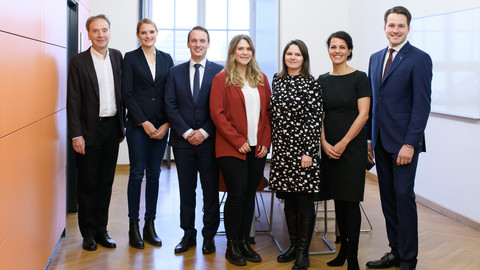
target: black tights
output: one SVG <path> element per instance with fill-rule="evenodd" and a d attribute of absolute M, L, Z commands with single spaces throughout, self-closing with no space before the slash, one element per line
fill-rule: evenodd
<path fill-rule="evenodd" d="M 335 211 L 337 224 L 340 232 L 341 242 L 342 245 L 348 243 L 349 248 L 355 253 L 358 248 L 359 239 L 361 220 L 361 215 L 359 206 L 359 202 L 350 202 L 346 201 L 334 200 L 335 206 Z"/>
<path fill-rule="evenodd" d="M 284 207 L 286 208 L 284 209 L 291 209 L 295 211 L 297 213 L 301 213 L 307 215 L 315 215 L 315 209 L 314 205 L 313 194 L 311 193 L 290 192 L 288 193 L 284 193 L 285 203 Z"/>

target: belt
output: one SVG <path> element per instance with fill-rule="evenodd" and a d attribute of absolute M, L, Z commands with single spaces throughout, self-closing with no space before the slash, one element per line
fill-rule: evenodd
<path fill-rule="evenodd" d="M 98 118 L 100 122 L 106 121 L 109 120 L 113 119 L 117 116 L 109 116 L 105 117 L 99 116 Z"/>

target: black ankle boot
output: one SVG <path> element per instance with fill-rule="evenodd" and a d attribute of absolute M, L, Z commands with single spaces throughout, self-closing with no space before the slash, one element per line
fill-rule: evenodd
<path fill-rule="evenodd" d="M 314 227 L 315 223 L 315 215 L 307 215 L 299 212 L 298 216 L 299 220 L 298 231 L 298 237 L 297 252 L 294 264 L 293 263 L 292 269 L 297 270 L 306 270 L 310 266 L 309 255 L 309 249 Z"/>
<path fill-rule="evenodd" d="M 341 243 L 340 249 L 336 257 L 332 260 L 328 262 L 327 263 L 328 266 L 340 266 L 344 265 L 345 261 L 346 261 L 348 252 L 347 253 L 348 248 L 348 244 L 347 240 L 344 239 L 346 238 L 341 238 Z"/>
<path fill-rule="evenodd" d="M 240 241 L 239 249 L 246 260 L 252 262 L 261 262 L 262 259 L 261 258 L 259 254 L 252 249 L 249 243 L 248 238 L 249 237 L 243 237 Z"/>
<path fill-rule="evenodd" d="M 277 257 L 277 261 L 281 263 L 289 262 L 295 260 L 297 249 L 297 244 L 298 222 L 297 213 L 295 210 L 286 208 L 284 210 L 285 215 L 287 227 L 290 239 L 290 246 Z"/>
<path fill-rule="evenodd" d="M 149 243 L 154 246 L 162 246 L 162 242 L 160 238 L 157 235 L 155 229 L 154 223 L 154 219 L 152 218 L 150 218 L 145 220 L 145 225 L 143 229 L 143 239 Z"/>
<path fill-rule="evenodd" d="M 247 263 L 245 258 L 242 254 L 239 247 L 240 245 L 240 240 L 229 240 L 231 239 L 227 240 L 227 247 L 225 255 L 225 257 L 231 264 L 239 266 L 245 266 Z"/>
<path fill-rule="evenodd" d="M 144 249 L 144 243 L 142 239 L 140 234 L 139 229 L 138 221 L 130 221 L 129 228 L 129 242 L 130 246 L 131 246 L 138 249 Z"/>

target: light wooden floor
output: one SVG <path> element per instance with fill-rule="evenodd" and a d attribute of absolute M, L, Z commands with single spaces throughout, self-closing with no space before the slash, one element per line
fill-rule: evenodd
<path fill-rule="evenodd" d="M 226 238 L 223 234 L 215 237 L 217 252 L 210 255 L 203 255 L 201 251 L 202 240 L 201 233 L 201 190 L 197 188 L 197 220 L 196 224 L 198 232 L 197 246 L 182 254 L 174 254 L 174 248 L 184 234 L 179 225 L 179 200 L 177 176 L 175 166 L 169 170 L 162 166 L 156 225 L 157 232 L 163 241 L 163 247 L 154 247 L 147 244 L 145 250 L 138 250 L 128 246 L 128 225 L 126 191 L 128 172 L 124 170 L 117 170 L 110 210 L 109 235 L 116 240 L 118 247 L 114 249 L 107 249 L 99 246 L 97 251 L 91 252 L 81 249 L 82 239 L 78 229 L 76 213 L 67 215 L 66 237 L 61 240 L 47 269 L 172 269 L 273 269 L 282 270 L 291 269 L 291 263 L 280 264 L 275 261 L 279 251 L 274 239 L 276 239 L 282 248 L 289 244 L 281 210 L 283 203 L 274 198 L 273 236 L 265 233 L 257 233 L 255 239 L 257 244 L 252 247 L 259 252 L 263 259 L 262 263 L 250 263 L 245 267 L 236 267 L 226 262 L 224 258 Z M 439 269 L 458 270 L 480 270 L 480 233 L 418 204 L 420 249 L 417 268 L 421 270 Z M 367 179 L 365 197 L 363 205 L 373 225 L 372 232 L 361 232 L 359 255 L 360 268 L 365 270 L 365 263 L 370 260 L 380 258 L 388 249 L 383 216 L 381 212 L 377 181 Z M 328 268 L 325 263 L 335 257 L 334 253 L 328 255 L 311 255 L 311 269 L 346 269 L 346 265 L 342 267 Z M 327 250 L 321 239 L 322 231 L 314 235 L 311 250 Z M 263 208 L 261 208 L 260 216 L 256 224 L 258 230 L 268 229 Z M 332 244 L 334 240 L 334 219 L 329 217 L 328 239 Z M 269 209 L 270 194 L 264 191 L 263 195 Z M 323 220 L 318 220 L 316 230 L 323 231 Z M 362 229 L 369 229 L 365 218 L 362 222 Z M 328 208 L 332 207 L 334 203 L 328 202 Z M 224 230 L 222 221 L 219 230 Z M 145 206 L 141 205 L 141 216 Z M 331 210 L 327 215 L 332 216 Z"/>

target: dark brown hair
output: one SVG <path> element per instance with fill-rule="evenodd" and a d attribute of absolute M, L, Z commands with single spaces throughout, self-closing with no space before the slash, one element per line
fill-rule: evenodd
<path fill-rule="evenodd" d="M 282 70 L 277 76 L 277 77 L 282 78 L 288 75 L 288 67 L 286 66 L 285 59 L 286 52 L 287 52 L 291 45 L 297 45 L 302 55 L 303 59 L 302 68 L 301 66 L 300 74 L 304 75 L 305 76 L 310 76 L 310 69 L 309 56 L 308 49 L 306 45 L 303 41 L 299 39 L 295 39 L 288 42 L 283 51 L 282 60 Z"/>
<path fill-rule="evenodd" d="M 408 9 L 402 6 L 396 6 L 392 8 L 387 10 L 385 13 L 384 18 L 384 22 L 386 26 L 387 22 L 387 16 L 393 13 L 405 15 L 407 19 L 407 26 L 410 26 L 411 19 L 412 17 Z"/>

